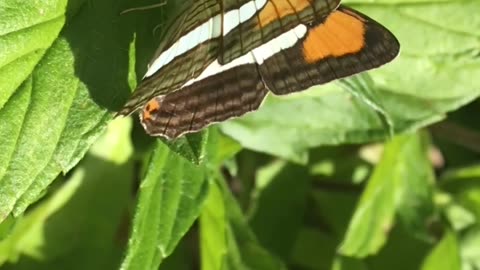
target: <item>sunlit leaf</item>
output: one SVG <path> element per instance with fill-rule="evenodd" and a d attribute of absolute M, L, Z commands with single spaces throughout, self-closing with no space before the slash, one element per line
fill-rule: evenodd
<path fill-rule="evenodd" d="M 4 240 L 0 242 L 0 264 L 15 263 L 13 269 L 90 269 L 111 268 L 115 267 L 120 263 L 121 255 L 126 244 L 126 235 L 127 231 L 124 227 L 128 217 L 127 212 L 131 195 L 132 163 L 130 159 L 132 151 L 129 138 L 130 126 L 128 119 L 113 122 L 109 127 L 106 134 L 96 142 L 89 153 L 76 169 L 72 176 L 68 179 L 45 200 L 36 205 L 34 209 L 23 216 L 17 221 L 10 235 Z"/>
<path fill-rule="evenodd" d="M 207 193 L 209 185 L 207 171 L 204 166 L 197 166 L 172 151 L 161 142 L 157 142 L 145 169 L 145 175 L 140 185 L 139 196 L 132 231 L 129 242 L 127 254 L 121 267 L 123 269 L 151 269 L 156 268 L 160 265 L 164 258 L 170 255 L 180 240 L 185 234 L 199 214 Z"/>
<path fill-rule="evenodd" d="M 448 231 L 437 245 L 426 258 L 420 270 L 461 270 L 460 256 L 460 252 L 459 250 L 456 236 L 450 231 Z"/>
<path fill-rule="evenodd" d="M 397 212 L 405 224 L 414 233 L 422 230 L 422 226 L 426 226 L 425 217 L 431 215 L 432 203 L 431 190 L 432 170 L 427 158 L 425 142 L 420 135 L 415 134 L 396 137 L 386 145 L 381 161 L 376 167 L 359 202 L 346 234 L 345 239 L 340 249 L 341 253 L 350 256 L 362 257 L 376 253 L 385 244 L 388 235 L 394 224 L 394 217 Z"/>
<path fill-rule="evenodd" d="M 119 19 L 119 11 L 125 1 L 96 1 L 79 8 L 85 1 L 29 1 L 5 0 L 0 5 L 0 100 L 0 149 L 0 222 L 12 211 L 14 215 L 19 215 L 30 204 L 41 196 L 48 185 L 61 173 L 65 173 L 75 166 L 98 136 L 103 132 L 107 123 L 113 116 L 107 110 L 113 110 L 129 93 L 129 47 L 132 40 L 132 30 L 127 20 Z"/>

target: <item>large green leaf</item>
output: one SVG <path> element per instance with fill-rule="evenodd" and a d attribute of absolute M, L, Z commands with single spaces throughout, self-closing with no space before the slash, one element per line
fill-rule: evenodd
<path fill-rule="evenodd" d="M 16 216 L 40 196 L 44 190 L 61 172 L 65 173 L 78 163 L 93 142 L 103 131 L 106 124 L 113 116 L 107 111 L 119 106 L 129 93 L 129 47 L 132 40 L 132 23 L 118 16 L 126 1 L 69 1 L 67 6 L 67 1 L 27 1 L 5 0 L 0 6 L 0 41 L 2 45 L 0 60 L 0 117 L 1 121 L 0 130 L 1 145 L 0 162 L 0 222 L 12 211 Z M 68 22 L 60 34 L 66 18 Z"/>
<path fill-rule="evenodd" d="M 306 92 L 284 97 L 270 97 L 259 111 L 234 121 L 230 121 L 222 125 L 223 130 L 248 148 L 280 156 L 304 164 L 308 157 L 306 149 L 319 145 L 364 142 L 376 140 L 390 136 L 391 131 L 398 133 L 403 131 L 416 129 L 444 118 L 446 113 L 459 107 L 479 96 L 480 92 L 480 63 L 478 42 L 480 19 L 472 14 L 480 12 L 480 2 L 473 0 L 467 1 L 447 0 L 439 2 L 426 0 L 418 5 L 418 1 L 404 0 L 379 0 L 375 1 L 351 0 L 344 3 L 365 13 L 388 27 L 398 38 L 401 44 L 400 56 L 392 62 L 383 67 L 368 73 L 371 79 L 364 75 L 352 80 L 347 80 L 347 91 L 344 83 L 335 83 L 313 88 Z"/>
<path fill-rule="evenodd" d="M 140 185 L 139 194 L 133 226 L 126 256 L 121 267 L 123 269 L 155 269 L 172 253 L 179 242 L 200 214 L 203 204 L 208 192 L 211 178 L 216 177 L 218 168 L 224 160 L 229 158 L 240 149 L 239 145 L 227 137 L 219 133 L 217 129 L 213 129 L 209 132 L 208 141 L 208 149 L 201 150 L 201 156 L 204 161 L 200 165 L 192 163 L 184 156 L 171 151 L 172 145 L 166 145 L 160 141 L 157 142 L 149 160 L 146 162 L 145 175 Z"/>
<path fill-rule="evenodd" d="M 119 264 L 126 244 L 125 229 L 128 208 L 131 197 L 131 186 L 133 163 L 130 158 L 132 151 L 129 138 L 130 122 L 123 119 L 112 123 L 109 127 L 108 132 L 95 143 L 91 150 L 72 175 L 50 196 L 37 205 L 24 216 L 20 217 L 8 238 L 0 242 L 0 264 L 4 264 L 5 269 L 112 269 Z"/>
<path fill-rule="evenodd" d="M 117 111 L 128 97 L 139 73 L 139 79 L 147 67 L 149 59 L 158 45 L 159 33 L 151 30 L 164 23 L 170 8 L 127 13 L 121 16 L 122 11 L 134 6 L 146 5 L 150 0 L 140 1 L 122 0 L 90 1 L 80 0 L 62 1 L 56 0 L 25 2 L 16 0 L 5 0 L 0 6 L 0 117 L 0 139 L 0 222 L 10 214 L 19 215 L 30 204 L 39 198 L 47 186 L 61 173 L 65 173 L 75 166 L 112 118 L 112 111 Z M 206 140 L 200 135 L 171 144 L 173 150 L 183 154 L 193 162 L 199 163 Z M 139 72 L 134 72 L 137 63 Z"/>
<path fill-rule="evenodd" d="M 386 144 L 384 152 L 380 162 L 376 167 L 358 204 L 349 226 L 343 243 L 340 249 L 341 253 L 350 256 L 362 257 L 377 253 L 386 241 L 389 232 L 393 226 L 395 214 L 398 213 L 407 228 L 420 235 L 426 229 L 421 227 L 426 225 L 425 220 L 430 216 L 433 208 L 431 193 L 432 170 L 427 158 L 426 149 L 426 142 L 420 135 L 414 134 L 396 137 L 390 142 Z"/>
<path fill-rule="evenodd" d="M 16 90 L 30 75 L 32 71 L 47 50 L 52 44 L 62 28 L 65 22 L 65 14 L 67 11 L 67 0 L 42 1 L 42 3 L 28 2 L 13 0 L 5 0 L 0 7 L 0 49 L 0 90 L 0 108 L 2 108 Z"/>
<path fill-rule="evenodd" d="M 163 143 L 157 142 L 145 169 L 145 176 L 140 185 L 139 197 L 127 254 L 121 269 L 153 269 L 158 267 L 165 257 L 170 255 L 180 240 L 185 234 L 199 214 L 208 190 L 207 169 L 203 166 L 196 166 L 172 151 Z"/>

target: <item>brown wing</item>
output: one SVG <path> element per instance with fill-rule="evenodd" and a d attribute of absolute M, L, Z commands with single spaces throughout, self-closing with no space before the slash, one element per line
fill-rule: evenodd
<path fill-rule="evenodd" d="M 229 118 L 242 115 L 250 111 L 256 110 L 260 105 L 266 95 L 267 91 L 261 79 L 255 63 L 247 63 L 232 67 L 222 72 L 208 76 L 189 85 L 176 92 L 163 96 L 158 96 L 154 98 L 145 106 L 143 111 L 140 116 L 143 125 L 148 134 L 155 136 L 162 136 L 168 138 L 175 138 L 183 134 L 197 131 L 212 123 L 223 121 Z"/>
<path fill-rule="evenodd" d="M 224 37 L 222 43 L 222 53 L 219 58 L 220 63 L 227 63 L 273 39 L 278 36 L 294 28 L 299 24 L 309 24 L 315 21 L 322 21 L 334 10 L 338 7 L 340 0 L 267 0 L 265 5 L 259 6 L 261 1 L 251 1 L 255 4 L 256 14 L 252 18 L 242 23 L 238 23 L 238 26 L 227 33 Z"/>
<path fill-rule="evenodd" d="M 222 11 L 222 0 L 203 0 L 201 1 L 193 1 L 184 4 L 184 8 L 180 12 L 174 19 L 168 30 L 161 45 L 160 45 L 150 63 L 147 73 L 130 98 L 118 114 L 121 115 L 128 115 L 145 105 L 149 100 L 156 96 L 179 90 L 186 81 L 199 75 L 219 54 L 219 36 L 220 26 L 212 24 L 202 28 L 202 31 L 198 31 L 198 28 L 213 18 L 220 18 Z M 190 50 L 184 50 L 185 46 L 191 46 L 195 38 L 202 34 L 207 37 L 204 41 L 194 45 Z"/>

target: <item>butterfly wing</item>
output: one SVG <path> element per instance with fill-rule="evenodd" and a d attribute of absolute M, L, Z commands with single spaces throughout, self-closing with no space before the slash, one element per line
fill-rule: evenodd
<path fill-rule="evenodd" d="M 220 6 L 221 11 L 218 15 L 216 8 L 211 14 L 215 19 L 208 19 L 212 24 L 201 23 L 203 28 L 208 29 L 208 34 L 196 34 L 207 39 L 187 50 L 181 46 L 183 37 L 195 41 L 190 35 L 197 30 L 183 31 L 180 40 L 173 44 L 170 48 L 178 44 L 182 49 L 172 54 L 178 56 L 173 59 L 161 58 L 167 50 L 163 50 L 152 65 L 154 72 L 142 82 L 136 92 L 139 98 L 127 104 L 127 112 L 146 103 L 140 117 L 145 130 L 151 135 L 174 138 L 186 133 L 197 131 L 209 124 L 244 114 L 258 108 L 267 93 L 267 89 L 276 94 L 285 94 L 306 89 L 312 85 L 321 84 L 379 66 L 391 60 L 398 54 L 399 46 L 398 42 L 388 30 L 368 17 L 354 10 L 341 6 L 337 8 L 338 0 L 260 0 L 244 1 L 224 0 Z M 161 61 L 161 68 L 155 67 L 155 61 Z"/>
<path fill-rule="evenodd" d="M 199 75 L 217 56 L 219 52 L 219 41 L 221 37 L 221 14 L 222 9 L 221 0 L 190 1 L 186 7 L 182 9 L 179 15 L 175 17 L 174 23 L 170 26 L 163 43 L 156 52 L 142 81 L 137 87 L 135 91 L 119 113 L 121 115 L 128 115 L 143 106 L 153 97 L 170 93 L 179 90 L 186 81 Z"/>
<path fill-rule="evenodd" d="M 265 51 L 278 51 L 279 53 L 266 57 L 260 51 L 257 57 L 261 62 L 259 70 L 267 88 L 276 94 L 286 94 L 307 89 L 311 86 L 326 83 L 336 79 L 345 77 L 380 66 L 394 59 L 399 51 L 399 43 L 393 34 L 383 26 L 359 12 L 341 5 L 323 21 L 315 21 L 298 34 L 291 33 L 291 39 L 297 38 L 299 40 L 292 46 L 284 48 L 279 47 L 281 43 L 275 43 L 264 47 Z"/>
<path fill-rule="evenodd" d="M 286 32 L 294 28 L 299 24 L 309 24 L 315 21 L 322 21 L 334 10 L 338 7 L 341 0 L 256 0 L 238 10 L 224 10 L 224 17 L 225 25 L 223 34 L 222 51 L 218 61 L 223 64 L 227 63 L 248 52 L 268 42 Z M 256 14 L 251 16 L 242 15 L 242 13 L 246 13 L 250 10 Z M 241 20 L 246 16 L 249 20 Z"/>
<path fill-rule="evenodd" d="M 200 130 L 209 124 L 222 121 L 232 117 L 238 116 L 258 108 L 267 93 L 253 56 L 250 53 L 231 62 L 227 65 L 223 66 L 216 62 L 205 69 L 199 77 L 193 80 L 181 90 L 162 96 L 157 96 L 148 103 L 141 114 L 141 122 L 147 132 L 153 136 L 161 136 L 169 138 L 175 138 L 183 134 Z"/>

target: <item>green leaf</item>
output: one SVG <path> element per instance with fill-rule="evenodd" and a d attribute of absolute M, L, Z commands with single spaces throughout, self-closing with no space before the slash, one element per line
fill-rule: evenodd
<path fill-rule="evenodd" d="M 185 234 L 199 214 L 208 190 L 209 185 L 207 171 L 204 166 L 196 166 L 170 150 L 167 146 L 158 141 L 145 168 L 145 176 L 140 185 L 140 195 L 138 202 L 131 235 L 126 256 L 120 269 L 155 269 L 160 265 L 164 258 L 170 255 L 180 240 Z"/>
<path fill-rule="evenodd" d="M 303 164 L 308 160 L 308 149 L 315 146 L 376 141 L 390 136 L 391 130 L 397 133 L 414 130 L 443 119 L 447 112 L 454 110 L 480 96 L 480 68 L 478 40 L 480 25 L 480 20 L 475 16 L 470 16 L 472 11 L 480 10 L 480 1 L 444 1 L 440 4 L 434 1 L 423 1 L 420 6 L 413 0 L 382 0 L 376 1 L 352 0 L 344 2 L 356 8 L 383 24 L 397 36 L 401 45 L 400 56 L 392 62 L 365 75 L 346 80 L 351 83 L 348 93 L 342 89 L 345 84 L 335 83 L 314 87 L 306 92 L 283 97 L 269 97 L 263 106 L 259 111 L 233 121 L 222 124 L 222 130 L 240 142 L 244 147 L 278 156 Z M 352 97 L 352 92 L 357 94 Z"/>
<path fill-rule="evenodd" d="M 343 243 L 340 249 L 341 253 L 350 256 L 362 257 L 377 253 L 386 241 L 389 232 L 393 226 L 395 213 L 398 213 L 406 227 L 414 233 L 423 232 L 427 225 L 425 221 L 433 210 L 431 192 L 432 170 L 426 155 L 426 143 L 420 135 L 413 134 L 396 137 L 386 145 L 381 161 L 376 167 L 358 204 L 349 226 Z"/>
<path fill-rule="evenodd" d="M 171 150 L 182 156 L 194 164 L 199 164 L 202 162 L 205 155 L 207 140 L 208 142 L 208 130 L 202 132 L 193 134 L 189 134 L 185 136 L 179 138 L 173 141 L 169 141 L 165 139 L 161 139 Z"/>
<path fill-rule="evenodd" d="M 442 190 L 448 192 L 443 208 L 444 213 L 454 230 L 458 232 L 459 244 L 461 250 L 462 264 L 462 269 L 476 269 L 480 267 L 480 229 L 479 225 L 480 215 L 480 165 L 475 165 L 448 171 L 443 175 L 441 185 Z"/>
<path fill-rule="evenodd" d="M 342 79 L 338 81 L 338 84 L 344 89 L 354 96 L 360 99 L 372 109 L 376 112 L 379 118 L 383 124 L 388 136 L 393 136 L 395 132 L 395 125 L 394 121 L 389 114 L 386 108 L 384 108 L 381 102 L 381 98 L 377 92 L 373 91 L 375 84 L 371 77 L 367 73 L 363 73 L 356 76 L 346 79 Z"/>
<path fill-rule="evenodd" d="M 27 2 L 15 0 L 5 0 L 0 7 L 0 49 L 0 79 L 0 90 L 0 110 L 19 86 L 27 79 L 46 51 L 52 44 L 62 28 L 65 22 L 65 14 L 67 11 L 67 0 L 50 0 L 37 3 L 31 1 Z"/>
<path fill-rule="evenodd" d="M 229 252 L 228 247 L 229 240 L 234 240 L 229 238 L 229 227 L 225 203 L 220 189 L 217 184 L 213 184 L 210 189 L 209 193 L 200 217 L 200 233 L 201 269 L 209 269 L 213 270 L 226 268 L 226 258 Z"/>
<path fill-rule="evenodd" d="M 216 170 L 220 166 L 226 161 L 234 157 L 242 148 L 240 144 L 234 140 L 220 132 L 218 128 L 213 127 L 209 128 L 209 133 L 207 147 L 205 152 L 206 154 L 206 161 L 205 165 L 214 167 L 210 169 Z"/>
<path fill-rule="evenodd" d="M 454 226 L 454 228 L 462 228 L 472 224 L 472 221 L 476 221 L 480 220 L 480 166 L 476 165 L 446 172 L 442 179 L 441 188 L 449 193 L 451 202 L 445 208 L 447 216 L 454 218 L 451 222 Z M 464 218 L 462 220 L 458 219 L 458 213 Z"/>
<path fill-rule="evenodd" d="M 476 216 L 467 209 L 458 204 L 451 200 L 448 204 L 443 207 L 443 211 L 450 224 L 455 231 L 460 231 L 469 227 L 477 222 Z"/>
<path fill-rule="evenodd" d="M 6 238 L 11 232 L 16 222 L 16 219 L 11 216 L 4 221 L 4 222 L 0 224 L 0 241 Z"/>
<path fill-rule="evenodd" d="M 108 111 L 118 107 L 129 94 L 129 48 L 132 38 L 131 22 L 119 17 L 119 12 L 125 1 L 94 1 L 82 6 L 86 1 L 59 1 L 36 1 L 25 3 L 14 0 L 5 0 L 0 7 L 0 45 L 3 49 L 0 53 L 0 117 L 1 121 L 0 130 L 0 221 L 4 220 L 11 212 L 16 216 L 23 212 L 27 206 L 38 199 L 50 183 L 61 173 L 65 173 L 75 166 L 98 136 L 103 132 L 107 123 L 112 117 Z"/>
<path fill-rule="evenodd" d="M 222 181 L 220 175 L 213 185 L 212 183 L 208 198 L 200 219 L 200 236 L 202 265 L 202 269 L 209 270 L 226 269 L 254 269 L 271 270 L 285 269 L 285 267 L 281 262 L 259 246 L 253 234 L 250 230 L 237 203 Z"/>
<path fill-rule="evenodd" d="M 366 133 L 370 139 L 383 139 L 384 127 L 376 112 L 372 110 L 363 102 L 353 98 L 344 91 L 332 91 L 332 85 L 328 85 L 321 91 L 310 91 L 279 98 L 271 96 L 266 100 L 260 110 L 235 120 L 226 122 L 221 125 L 222 131 L 241 143 L 246 148 L 279 156 L 301 164 L 306 164 L 308 157 L 307 149 L 324 144 L 338 144 L 350 142 L 364 142 Z M 362 129 L 365 133 L 361 134 Z"/>
<path fill-rule="evenodd" d="M 454 233 L 448 230 L 442 239 L 426 258 L 423 263 L 421 270 L 461 270 L 461 262 L 459 249 L 456 237 Z"/>
<path fill-rule="evenodd" d="M 480 266 L 480 227 L 478 223 L 477 224 L 461 236 L 460 243 L 461 254 L 462 262 L 462 269 L 478 269 Z M 468 264 L 469 268 L 466 268 Z"/>
<path fill-rule="evenodd" d="M 76 169 L 70 178 L 64 183 L 49 197 L 41 202 L 24 216 L 20 217 L 8 238 L 0 242 L 0 265 L 9 260 L 11 268 L 22 269 L 111 269 L 119 264 L 125 243 L 123 228 L 131 195 L 131 184 L 133 164 L 130 159 L 132 151 L 129 139 L 130 123 L 127 118 L 112 122 L 109 127 L 107 133 L 96 142 L 89 153 Z"/>
<path fill-rule="evenodd" d="M 435 209 L 433 195 L 435 178 L 433 169 L 428 154 L 430 143 L 425 133 L 420 132 L 403 145 L 404 156 L 402 157 L 404 164 L 403 172 L 400 172 L 398 190 L 395 191 L 398 199 L 396 206 L 396 212 L 400 222 L 408 232 L 417 237 L 426 241 L 433 241 L 429 226 L 434 219 L 435 215 Z"/>

